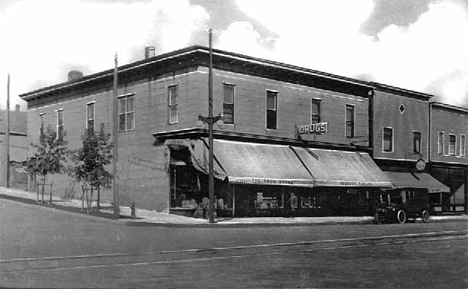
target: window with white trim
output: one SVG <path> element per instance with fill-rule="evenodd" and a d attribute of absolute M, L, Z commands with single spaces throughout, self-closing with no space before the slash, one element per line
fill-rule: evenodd
<path fill-rule="evenodd" d="M 413 131 L 413 153 L 420 153 L 421 151 L 421 132 L 417 131 Z"/>
<path fill-rule="evenodd" d="M 466 155 L 466 135 L 462 134 L 460 134 L 460 155 L 461 157 L 465 157 Z"/>
<path fill-rule="evenodd" d="M 354 137 L 355 135 L 355 109 L 353 105 L 346 105 L 346 137 Z"/>
<path fill-rule="evenodd" d="M 456 153 L 456 135 L 450 134 L 449 135 L 449 141 L 448 154 L 451 155 L 455 155 Z"/>
<path fill-rule="evenodd" d="M 277 128 L 277 98 L 278 92 L 272 91 L 267 91 L 267 99 L 266 116 L 267 120 L 266 121 L 266 128 L 276 130 Z"/>
<path fill-rule="evenodd" d="M 438 154 L 444 154 L 444 149 L 445 133 L 443 131 L 439 131 L 438 134 Z"/>
<path fill-rule="evenodd" d="M 382 150 L 385 152 L 393 152 L 393 128 L 389 127 L 383 127 L 382 144 Z"/>
<path fill-rule="evenodd" d="M 168 102 L 169 120 L 169 124 L 173 124 L 178 122 L 178 94 L 178 86 L 176 85 L 172 85 L 168 87 Z"/>
<path fill-rule="evenodd" d="M 130 131 L 128 130 L 133 130 L 135 126 L 134 117 L 134 94 L 130 94 L 128 95 L 121 96 L 118 98 L 119 108 L 119 132 Z"/>
<path fill-rule="evenodd" d="M 63 138 L 64 130 L 64 124 L 63 109 L 61 109 L 56 111 L 57 115 L 56 135 L 57 139 L 59 139 Z"/>
<path fill-rule="evenodd" d="M 321 121 L 321 100 L 319 99 L 312 99 L 311 102 L 311 123 L 320 123 Z"/>
<path fill-rule="evenodd" d="M 86 129 L 91 132 L 93 132 L 95 128 L 95 102 L 91 102 L 86 104 Z"/>
<path fill-rule="evenodd" d="M 224 83 L 223 86 L 224 97 L 223 104 L 223 122 L 227 124 L 234 124 L 234 101 L 235 85 L 231 84 Z"/>

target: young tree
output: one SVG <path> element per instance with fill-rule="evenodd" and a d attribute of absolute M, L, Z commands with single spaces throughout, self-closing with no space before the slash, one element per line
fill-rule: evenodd
<path fill-rule="evenodd" d="M 42 196 L 43 196 L 46 184 L 47 175 L 60 173 L 64 171 L 64 164 L 67 160 L 68 150 L 67 148 L 68 142 L 63 139 L 67 132 L 63 131 L 59 134 L 49 125 L 45 130 L 41 126 L 40 133 L 39 144 L 31 144 L 36 150 L 35 154 L 27 161 L 26 168 L 27 172 L 32 176 L 36 177 L 36 182 L 38 174 L 42 179 Z"/>
<path fill-rule="evenodd" d="M 82 188 L 83 192 L 82 198 L 82 202 L 84 202 L 84 195 L 86 195 L 88 213 L 90 210 L 94 189 L 96 189 L 98 194 L 97 203 L 98 211 L 100 208 L 100 188 L 110 188 L 113 175 L 106 170 L 105 166 L 110 165 L 112 157 L 112 144 L 109 143 L 110 134 L 104 132 L 104 124 L 101 124 L 99 132 L 96 133 L 93 129 L 85 129 L 85 130 L 81 137 L 83 147 L 73 152 L 72 159 L 74 162 L 74 166 L 70 171 L 71 175 L 79 182 L 83 184 Z M 92 191 L 90 201 L 88 198 L 88 190 Z"/>

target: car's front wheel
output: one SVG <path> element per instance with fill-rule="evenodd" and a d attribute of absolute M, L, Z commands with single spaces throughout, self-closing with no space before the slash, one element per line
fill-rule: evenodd
<path fill-rule="evenodd" d="M 398 210 L 396 216 L 397 222 L 401 224 L 404 224 L 407 220 L 406 212 L 403 210 Z"/>
<path fill-rule="evenodd" d="M 424 223 L 428 223 L 430 220 L 430 215 L 428 211 L 429 210 L 423 210 L 421 214 L 422 220 Z"/>

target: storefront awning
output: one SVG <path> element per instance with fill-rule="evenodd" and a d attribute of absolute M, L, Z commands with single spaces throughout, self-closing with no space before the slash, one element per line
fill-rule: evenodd
<path fill-rule="evenodd" d="M 214 140 L 214 175 L 218 178 L 223 179 L 227 178 L 230 183 L 239 184 L 271 185 L 305 187 L 314 187 L 313 180 L 306 169 L 289 146 L 277 145 L 260 144 L 222 140 Z M 191 149 L 192 155 L 192 162 L 197 169 L 203 172 L 207 173 L 208 169 L 208 145 L 206 140 L 193 140 Z"/>
<path fill-rule="evenodd" d="M 385 173 L 397 189 L 398 188 L 427 188 L 429 193 L 450 193 L 450 188 L 443 184 L 427 173 L 413 173 L 395 172 L 385 171 Z"/>
<path fill-rule="evenodd" d="M 314 185 L 318 186 L 333 187 L 382 187 L 380 188 L 392 187 L 392 184 L 386 176 L 367 153 L 319 149 L 301 148 L 293 148 L 299 157 L 310 172 L 314 180 Z"/>

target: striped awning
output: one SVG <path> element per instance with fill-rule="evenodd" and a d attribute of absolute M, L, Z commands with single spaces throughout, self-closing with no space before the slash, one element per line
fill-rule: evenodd
<path fill-rule="evenodd" d="M 314 183 L 309 173 L 289 146 L 279 145 L 260 144 L 245 142 L 241 142 L 222 140 L 214 140 L 214 175 L 221 180 L 227 178 L 230 183 L 237 184 L 266 185 L 302 187 L 313 187 Z M 197 169 L 208 174 L 208 145 L 206 139 L 192 141 L 192 162 Z"/>
<path fill-rule="evenodd" d="M 397 189 L 398 188 L 421 188 L 426 189 L 427 187 L 429 193 L 450 193 L 450 188 L 443 184 L 427 173 L 419 173 L 399 172 L 395 172 L 385 171 L 385 173 Z"/>

